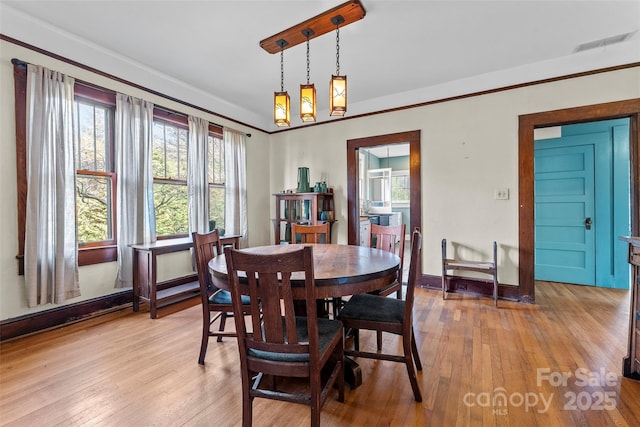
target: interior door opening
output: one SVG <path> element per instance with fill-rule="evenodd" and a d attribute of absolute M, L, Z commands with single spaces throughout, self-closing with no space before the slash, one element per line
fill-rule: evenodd
<path fill-rule="evenodd" d="M 347 162 L 348 232 L 348 243 L 356 245 L 360 243 L 360 217 L 363 212 L 371 213 L 371 202 L 368 207 L 365 195 L 367 185 L 364 181 L 367 174 L 360 174 L 361 169 L 360 162 L 365 150 L 374 150 L 383 147 L 384 155 L 380 154 L 377 166 L 370 169 L 379 169 L 379 161 L 383 162 L 383 166 L 387 165 L 386 153 L 388 146 L 390 154 L 393 147 L 399 147 L 408 145 L 408 189 L 407 233 L 416 228 L 421 228 L 420 156 L 420 130 L 404 132 L 347 140 Z M 373 212 L 378 208 L 374 206 Z M 389 160 L 390 164 L 394 160 Z M 385 209 L 381 205 L 380 209 Z"/>
<path fill-rule="evenodd" d="M 626 245 L 617 237 L 630 235 L 631 229 L 630 163 L 629 144 L 629 118 L 560 126 L 556 128 L 545 128 L 534 142 L 534 162 L 535 280 L 567 283 L 624 289 L 629 289 L 629 269 L 626 263 Z"/>

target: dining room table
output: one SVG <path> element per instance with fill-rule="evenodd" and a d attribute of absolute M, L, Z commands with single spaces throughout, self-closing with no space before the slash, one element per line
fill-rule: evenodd
<path fill-rule="evenodd" d="M 397 255 L 387 251 L 363 246 L 335 244 L 289 244 L 285 245 L 271 245 L 246 248 L 241 250 L 245 252 L 268 255 L 288 252 L 307 245 L 313 246 L 314 274 L 316 289 L 316 296 L 318 300 L 329 298 L 348 296 L 356 294 L 372 292 L 385 287 L 397 279 L 400 259 Z M 209 261 L 208 265 L 213 284 L 218 288 L 230 290 L 227 274 L 226 257 L 222 254 Z M 345 379 L 353 389 L 362 383 L 361 371 L 357 363 L 351 359 L 345 357 Z M 294 273 L 291 278 L 293 299 L 301 301 L 305 299 L 304 288 L 304 278 L 302 273 Z M 244 288 L 243 293 L 248 293 L 248 289 Z M 241 289 L 245 286 L 241 283 Z"/>

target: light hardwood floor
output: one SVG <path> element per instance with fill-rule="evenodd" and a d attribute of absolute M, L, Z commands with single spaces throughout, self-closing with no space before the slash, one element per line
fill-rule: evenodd
<path fill-rule="evenodd" d="M 443 302 L 439 291 L 417 289 L 414 321 L 424 370 L 418 376 L 425 401 L 415 403 L 403 364 L 360 359 L 364 385 L 354 390 L 347 389 L 344 404 L 329 396 L 320 420 L 326 426 L 634 426 L 640 426 L 640 382 L 620 377 L 622 358 L 626 355 L 629 303 L 628 292 L 567 285 L 543 283 L 536 286 L 537 305 L 502 301 L 496 310 L 491 299 L 456 295 Z M 195 305 L 179 311 L 163 309 L 158 319 L 150 320 L 147 312 L 133 313 L 129 309 L 0 345 L 0 424 L 4 426 L 66 426 L 89 425 L 124 426 L 233 426 L 241 424 L 241 402 L 236 341 L 228 338 L 222 343 L 210 342 L 205 366 L 197 365 L 201 323 L 201 309 Z M 254 426 L 298 426 L 309 424 L 309 407 L 259 399 L 254 402 Z M 375 347 L 374 334 L 361 332 L 361 346 Z M 385 335 L 383 345 L 399 348 L 398 338 Z M 567 372 L 566 384 L 554 382 Z"/>

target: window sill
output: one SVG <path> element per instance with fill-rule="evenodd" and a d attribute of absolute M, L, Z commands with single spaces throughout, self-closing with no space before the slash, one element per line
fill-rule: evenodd
<path fill-rule="evenodd" d="M 78 253 L 78 265 L 83 266 L 96 264 L 117 261 L 117 245 L 111 245 L 109 246 L 90 247 L 84 248 L 79 248 Z"/>

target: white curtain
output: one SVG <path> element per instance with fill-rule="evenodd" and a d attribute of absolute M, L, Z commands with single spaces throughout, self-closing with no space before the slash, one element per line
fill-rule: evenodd
<path fill-rule="evenodd" d="M 27 193 L 25 251 L 25 281 L 28 307 L 51 303 L 58 304 L 80 295 L 78 279 L 75 204 L 75 179 L 73 127 L 74 79 L 43 67 L 29 64 L 27 68 Z"/>
<path fill-rule="evenodd" d="M 201 118 L 189 116 L 188 120 L 189 124 L 189 137 L 187 161 L 188 219 L 190 232 L 196 232 L 203 233 L 209 231 L 208 161 L 207 155 L 209 126 L 208 121 Z"/>
<path fill-rule="evenodd" d="M 240 242 L 240 247 L 246 247 L 248 241 L 247 218 L 246 158 L 245 137 L 243 133 L 230 129 L 224 127 L 223 132 L 225 159 L 225 234 L 230 235 L 234 234 L 241 235 Z"/>
<path fill-rule="evenodd" d="M 130 245 L 138 243 L 149 243 L 155 241 L 155 218 L 153 194 L 152 151 L 153 123 L 153 104 L 149 102 L 126 95 L 118 93 L 116 98 L 115 127 L 115 149 L 117 181 L 117 216 L 118 220 L 117 237 L 118 272 L 116 279 L 116 287 L 131 287 L 133 283 L 133 268 L 132 263 L 133 253 Z"/>

